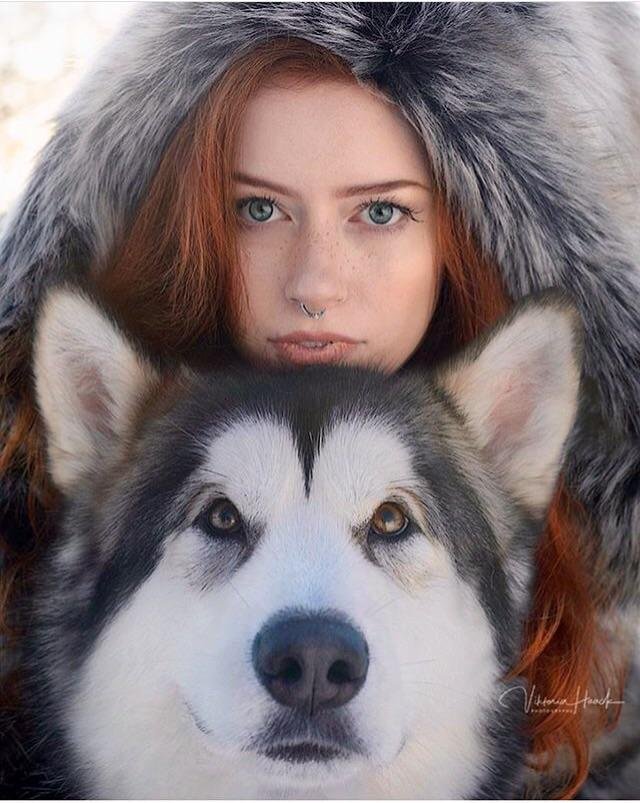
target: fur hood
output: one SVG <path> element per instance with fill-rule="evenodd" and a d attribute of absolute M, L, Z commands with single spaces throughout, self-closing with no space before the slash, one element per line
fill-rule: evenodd
<path fill-rule="evenodd" d="M 609 602 L 632 612 L 640 601 L 640 97 L 640 14 L 632 3 L 243 3 L 148 3 L 128 17 L 59 112 L 55 133 L 42 151 L 26 187 L 2 223 L 0 234 L 0 337 L 30 322 L 42 290 L 61 279 L 87 271 L 94 257 L 106 255 L 141 200 L 173 132 L 191 108 L 236 56 L 268 36 L 299 36 L 329 48 L 348 62 L 359 79 L 375 81 L 395 102 L 422 137 L 437 180 L 453 205 L 458 206 L 483 251 L 497 264 L 513 300 L 550 286 L 561 286 L 575 299 L 585 325 L 585 405 L 571 440 L 565 472 L 571 488 L 593 517 L 602 576 Z M 0 486 L 0 502 L 9 507 L 21 488 Z"/>
<path fill-rule="evenodd" d="M 601 549 L 611 574 L 607 583 L 611 598 L 625 603 L 639 599 L 640 535 L 638 484 L 640 469 L 640 116 L 640 15 L 631 3 L 474 4 L 470 3 L 148 3 L 129 16 L 59 113 L 55 133 L 44 149 L 23 193 L 5 219 L 0 240 L 0 336 L 29 319 L 44 288 L 72 271 L 86 271 L 92 257 L 108 252 L 141 199 L 174 129 L 236 55 L 268 36 L 304 36 L 345 58 L 359 79 L 373 79 L 397 104 L 424 140 L 438 182 L 463 213 L 481 248 L 495 261 L 514 300 L 553 284 L 567 289 L 577 302 L 586 328 L 585 376 L 592 393 L 586 420 L 592 437 L 577 439 L 571 456 L 574 490 L 594 516 L 602 534 Z"/>

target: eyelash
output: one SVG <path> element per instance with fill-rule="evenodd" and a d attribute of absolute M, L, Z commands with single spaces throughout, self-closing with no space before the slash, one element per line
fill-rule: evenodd
<path fill-rule="evenodd" d="M 358 213 L 370 206 L 375 204 L 390 205 L 400 210 L 406 218 L 409 218 L 415 222 L 422 222 L 415 216 L 418 210 L 399 203 L 392 195 L 385 198 L 379 196 L 362 202 L 358 206 Z M 237 201 L 238 212 L 246 205 L 255 200 L 265 200 L 274 205 L 279 207 L 279 200 L 270 195 L 254 196 L 243 198 Z M 391 226 L 387 225 L 375 226 L 380 230 L 393 230 L 400 224 L 397 223 Z M 254 223 L 242 220 L 248 225 L 261 225 L 258 221 Z"/>

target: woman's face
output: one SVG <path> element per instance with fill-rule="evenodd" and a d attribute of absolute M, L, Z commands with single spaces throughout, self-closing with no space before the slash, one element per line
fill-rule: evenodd
<path fill-rule="evenodd" d="M 415 133 L 396 108 L 359 86 L 329 81 L 306 87 L 272 86 L 262 88 L 250 102 L 242 124 L 234 180 L 242 270 L 249 306 L 240 310 L 236 345 L 245 358 L 258 366 L 300 365 L 310 361 L 335 361 L 376 367 L 392 372 L 404 364 L 416 349 L 433 315 L 442 274 L 436 262 L 434 208 L 424 149 Z M 273 341 L 299 333 L 307 339 L 354 340 L 356 344 L 331 346 L 314 350 L 303 346 L 279 345 Z M 326 310 L 318 320 L 306 316 L 299 301 L 311 311 Z"/>

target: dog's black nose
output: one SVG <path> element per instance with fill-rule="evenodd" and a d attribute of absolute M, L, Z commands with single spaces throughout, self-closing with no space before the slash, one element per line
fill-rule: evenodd
<path fill-rule="evenodd" d="M 369 659 L 367 641 L 355 628 L 345 621 L 323 615 L 277 617 L 272 623 L 267 623 L 253 641 L 253 664 L 258 677 L 274 699 L 283 705 L 301 710 L 311 716 L 318 710 L 342 706 L 354 697 L 365 682 Z"/>

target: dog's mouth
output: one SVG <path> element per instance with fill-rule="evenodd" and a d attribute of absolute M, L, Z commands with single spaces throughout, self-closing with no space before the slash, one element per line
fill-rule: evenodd
<path fill-rule="evenodd" d="M 280 711 L 268 720 L 249 741 L 241 747 L 242 752 L 248 751 L 270 760 L 274 767 L 280 764 L 296 765 L 304 772 L 303 767 L 311 769 L 314 765 L 328 767 L 332 764 L 336 771 L 341 766 L 347 767 L 350 761 L 367 758 L 369 754 L 364 742 L 356 734 L 349 718 L 332 711 L 319 713 L 313 723 L 295 711 Z M 207 737 L 212 737 L 211 733 L 183 695 L 183 701 L 195 726 Z"/>
<path fill-rule="evenodd" d="M 283 761 L 293 763 L 306 763 L 311 762 L 324 763 L 338 759 L 347 759 L 351 752 L 343 747 L 307 741 L 295 743 L 280 743 L 272 744 L 257 752 L 275 761 Z"/>
<path fill-rule="evenodd" d="M 280 710 L 275 712 L 253 736 L 246 748 L 276 763 L 303 766 L 323 766 L 347 764 L 358 758 L 365 758 L 368 753 L 365 743 L 358 735 L 350 718 L 342 712 L 330 711 L 320 711 L 312 720 L 295 710 Z"/>

